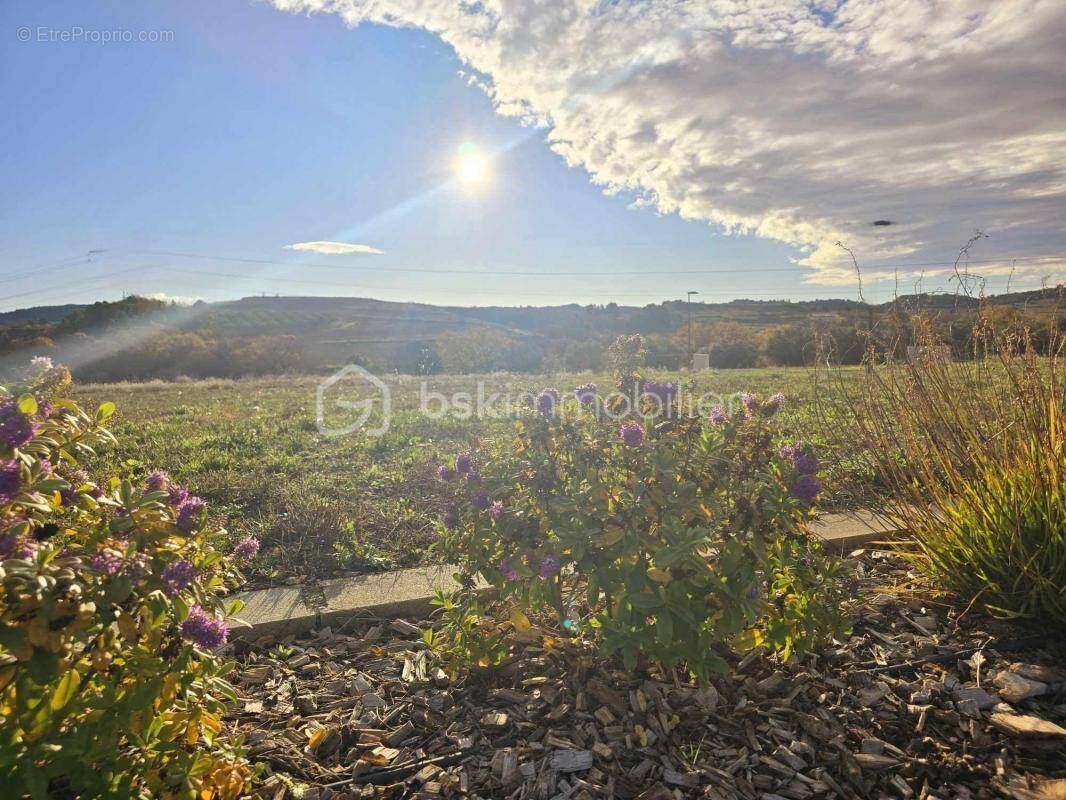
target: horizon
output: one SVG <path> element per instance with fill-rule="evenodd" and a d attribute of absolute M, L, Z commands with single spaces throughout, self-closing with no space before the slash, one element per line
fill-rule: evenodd
<path fill-rule="evenodd" d="M 555 303 L 465 305 L 404 300 L 388 300 L 367 296 L 345 295 L 310 295 L 266 293 L 216 300 L 192 300 L 156 297 L 134 293 L 127 294 L 116 300 L 98 299 L 81 302 L 37 304 L 0 311 L 0 316 L 25 313 L 38 309 L 52 309 L 72 306 L 83 307 L 99 304 L 113 304 L 136 298 L 164 303 L 175 308 L 193 308 L 199 305 L 220 305 L 262 300 L 327 301 L 360 301 L 387 304 L 421 306 L 446 310 L 482 310 L 497 309 L 506 310 L 579 308 L 603 310 L 613 305 L 621 309 L 640 309 L 650 307 L 664 307 L 674 304 L 695 309 L 702 307 L 725 306 L 738 303 L 785 304 L 851 303 L 858 307 L 876 308 L 916 298 L 955 297 L 957 301 L 979 302 L 1028 294 L 1061 292 L 1065 284 L 1027 289 L 1012 288 L 1008 291 L 975 296 L 960 292 L 952 294 L 936 292 L 901 293 L 884 301 L 860 300 L 853 297 L 765 298 L 739 296 L 726 300 L 708 300 L 676 298 L 647 304 L 621 303 L 580 303 L 571 301 Z"/>
<path fill-rule="evenodd" d="M 913 24 L 862 16 L 863 3 L 844 3 L 829 12 L 784 3 L 790 14 L 774 21 L 754 10 L 746 34 L 719 8 L 669 12 L 692 46 L 665 34 L 637 10 L 620 7 L 562 27 L 554 39 L 480 7 L 430 17 L 387 3 L 393 18 L 343 2 L 344 20 L 316 0 L 209 4 L 8 3 L 0 13 L 12 42 L 0 52 L 0 95 L 13 123 L 0 130 L 8 202 L 0 219 L 0 310 L 118 299 L 124 295 L 217 302 L 262 294 L 351 297 L 455 307 L 658 304 L 695 295 L 699 301 L 864 299 L 879 305 L 897 294 L 1025 291 L 1060 282 L 1066 270 L 1066 168 L 1058 154 L 1066 140 L 1065 69 L 1055 54 L 1066 11 L 1047 3 L 1022 11 L 975 2 L 964 22 L 931 6 Z M 623 57 L 604 43 L 609 35 L 646 37 L 639 51 Z M 975 75 L 1002 91 L 969 107 Z M 990 67 L 1024 40 L 1025 55 Z M 887 76 L 899 83 L 894 97 L 880 87 Z M 833 86 L 846 92 L 842 106 L 829 101 Z"/>

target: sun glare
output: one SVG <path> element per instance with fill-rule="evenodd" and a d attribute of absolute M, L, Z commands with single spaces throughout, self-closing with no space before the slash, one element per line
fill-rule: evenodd
<path fill-rule="evenodd" d="M 488 171 L 488 160 L 479 152 L 474 144 L 468 142 L 461 146 L 455 164 L 455 171 L 458 178 L 464 185 L 473 186 L 481 184 L 486 180 Z"/>

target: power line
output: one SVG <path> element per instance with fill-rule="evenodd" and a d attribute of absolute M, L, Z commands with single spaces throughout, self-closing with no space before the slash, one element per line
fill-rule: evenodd
<path fill-rule="evenodd" d="M 51 264 L 44 265 L 40 265 L 22 273 L 17 273 L 3 276 L 4 282 L 13 282 L 25 277 L 34 277 L 42 273 L 73 266 L 80 262 L 91 263 L 90 257 L 87 253 L 78 256 L 74 256 Z M 104 251 L 89 251 L 98 253 Z"/>
<path fill-rule="evenodd" d="M 400 291 L 403 287 L 386 287 L 362 284 L 355 284 L 314 279 L 289 278 L 259 275 L 246 275 L 214 271 L 196 270 L 180 267 L 166 267 L 170 271 L 185 274 L 225 278 L 265 281 L 316 286 L 327 286 L 355 291 Z M 501 295 L 510 297 L 519 296 L 560 297 L 561 291 L 550 292 L 493 290 L 489 289 L 455 290 L 434 288 L 426 290 L 436 294 L 449 294 L 467 297 L 480 294 Z M 783 290 L 775 292 L 756 292 L 744 291 L 743 296 L 772 297 L 800 294 L 825 295 L 832 288 Z M 609 288 L 604 288 L 600 293 L 609 293 L 613 297 L 631 297 L 648 298 L 652 293 L 648 291 L 625 293 L 614 292 Z M 741 292 L 735 291 L 701 291 L 702 295 L 735 297 Z M 581 292 L 573 292 L 577 296 L 583 296 Z M 591 293 L 585 292 L 584 297 Z M 663 292 L 659 295 L 670 293 Z"/>
<path fill-rule="evenodd" d="M 174 272 L 202 276 L 254 280 L 342 288 L 357 291 L 399 291 L 403 287 L 388 287 L 311 279 L 289 278 L 259 275 L 246 275 L 213 271 L 195 270 L 177 267 L 167 267 Z M 466 296 L 481 294 L 512 296 L 523 296 L 560 297 L 563 291 L 549 292 L 541 292 L 521 290 L 512 291 L 483 289 L 469 290 L 454 290 L 433 288 L 427 290 L 437 294 L 448 294 Z M 648 297 L 650 292 L 641 292 L 621 293 L 612 291 L 605 287 L 602 292 L 609 292 L 612 297 Z M 702 293 L 708 295 L 731 296 L 738 294 L 733 291 L 724 291 L 718 292 L 708 291 Z M 793 290 L 790 294 L 802 291 L 815 294 L 824 294 L 828 289 L 809 289 L 807 290 Z M 782 292 L 745 292 L 751 295 L 778 295 Z"/>
<path fill-rule="evenodd" d="M 137 271 L 146 271 L 157 269 L 160 265 L 138 265 L 138 266 L 111 272 L 94 278 L 87 282 L 73 287 L 70 283 L 48 287 L 1 297 L 0 302 L 6 301 L 23 297 L 74 289 L 106 282 L 116 276 Z"/>
<path fill-rule="evenodd" d="M 372 271 L 374 272 L 488 276 L 527 276 L 531 277 L 552 276 L 644 276 L 653 277 L 665 275 L 698 275 L 796 272 L 815 268 L 797 264 L 790 267 L 755 267 L 683 270 L 589 271 L 583 272 L 563 271 L 514 270 L 435 269 L 406 267 L 377 267 L 360 264 L 347 264 L 285 261 L 270 259 L 239 257 L 184 252 L 131 249 L 120 248 L 108 252 L 125 252 L 138 254 L 277 266 Z M 1037 261 L 1053 263 L 1066 262 L 1066 253 L 1040 256 L 1025 256 L 1013 258 L 970 260 L 967 264 L 999 264 L 1008 261 Z M 896 263 L 870 265 L 863 268 L 870 271 L 879 271 L 888 269 L 951 266 L 955 261 Z"/>

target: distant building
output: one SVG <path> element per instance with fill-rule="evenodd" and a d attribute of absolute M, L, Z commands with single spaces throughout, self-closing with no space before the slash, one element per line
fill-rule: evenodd
<path fill-rule="evenodd" d="M 706 370 L 710 368 L 709 358 L 709 354 L 703 353 L 696 353 L 692 355 L 692 362 L 691 367 L 692 371 Z"/>

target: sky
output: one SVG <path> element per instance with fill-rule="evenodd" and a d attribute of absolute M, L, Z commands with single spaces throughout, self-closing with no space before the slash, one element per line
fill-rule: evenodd
<path fill-rule="evenodd" d="M 810 2 L 570 2 L 399 0 L 148 0 L 141 2 L 6 0 L 0 8 L 0 310 L 137 295 L 221 301 L 255 294 L 362 296 L 453 305 L 642 304 L 678 299 L 695 290 L 702 300 L 843 297 L 883 302 L 896 292 L 1025 289 L 1063 281 L 1066 268 L 1066 5 L 1059 0 L 814 0 Z"/>

